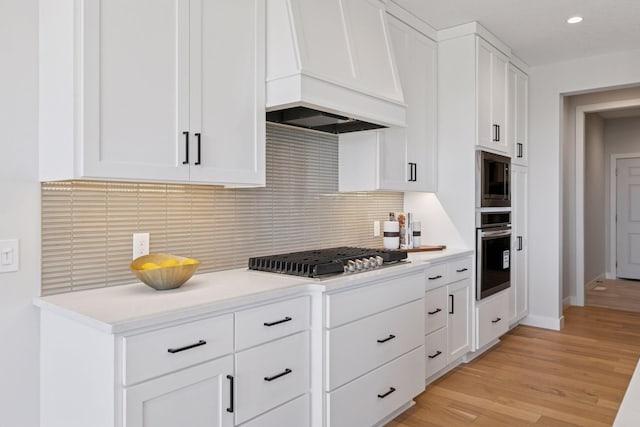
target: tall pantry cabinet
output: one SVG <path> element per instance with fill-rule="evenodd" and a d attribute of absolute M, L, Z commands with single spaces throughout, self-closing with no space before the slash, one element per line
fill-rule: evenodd
<path fill-rule="evenodd" d="M 263 0 L 80 0 L 76 1 L 42 0 L 40 6 L 40 175 L 42 181 L 80 178 L 250 185 L 264 185 L 265 157 L 265 8 Z"/>
<path fill-rule="evenodd" d="M 511 54 L 511 49 L 476 22 L 438 31 L 438 143 L 446 148 L 439 151 L 439 175 L 438 198 L 467 245 L 476 247 L 476 214 L 479 210 L 476 200 L 476 175 L 479 150 L 512 157 L 512 219 L 513 235 L 511 257 L 511 287 L 498 295 L 481 301 L 472 300 L 472 308 L 475 313 L 474 346 L 476 350 L 492 343 L 507 330 L 507 323 L 515 324 L 528 314 L 527 227 L 527 158 L 528 154 L 527 135 L 527 66 Z M 495 313 L 499 313 L 501 329 L 492 328 L 491 322 L 482 324 L 481 319 L 496 320 Z"/>

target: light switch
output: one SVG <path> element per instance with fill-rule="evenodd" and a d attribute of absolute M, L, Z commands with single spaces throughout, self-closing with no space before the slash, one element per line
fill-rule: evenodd
<path fill-rule="evenodd" d="M 13 272 L 18 271 L 19 267 L 19 240 L 0 240 L 0 273 L 9 272 Z"/>

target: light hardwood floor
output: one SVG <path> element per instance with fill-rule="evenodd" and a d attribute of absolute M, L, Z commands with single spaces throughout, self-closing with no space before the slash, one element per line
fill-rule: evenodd
<path fill-rule="evenodd" d="M 479 426 L 611 426 L 640 354 L 640 314 L 593 307 L 569 307 L 565 312 L 565 327 L 561 332 L 518 326 L 502 338 L 501 343 L 474 361 L 461 365 L 431 385 L 416 400 L 416 405 L 391 422 L 387 427 L 458 426 L 470 425 Z"/>
<path fill-rule="evenodd" d="M 640 281 L 617 279 L 605 279 L 594 287 L 586 289 L 585 294 L 585 305 L 590 306 L 605 307 L 620 310 L 640 312 Z M 600 287 L 605 289 L 596 290 Z"/>

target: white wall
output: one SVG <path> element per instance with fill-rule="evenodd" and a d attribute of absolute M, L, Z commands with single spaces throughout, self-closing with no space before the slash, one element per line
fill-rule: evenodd
<path fill-rule="evenodd" d="M 640 50 L 636 50 L 574 60 L 530 68 L 530 108 L 529 112 L 530 134 L 530 236 L 530 314 L 526 323 L 558 329 L 562 323 L 562 226 L 563 206 L 562 201 L 563 151 L 563 112 L 562 96 L 587 92 L 592 90 L 634 85 L 640 83 Z"/>
<path fill-rule="evenodd" d="M 39 251 L 40 215 L 39 199 L 37 135 L 37 34 L 37 0 L 0 0 L 0 93 L 0 238 L 20 238 L 20 272 L 0 274 L 0 407 L 0 425 L 16 427 L 36 427 L 39 423 L 39 406 L 38 389 L 39 377 L 38 312 L 32 305 L 32 299 L 39 293 L 40 267 Z"/>
<path fill-rule="evenodd" d="M 606 240 L 605 231 L 606 227 L 605 214 L 609 200 L 605 185 L 606 181 L 605 175 L 606 163 L 605 153 L 604 120 L 597 114 L 587 114 L 585 121 L 585 134 L 584 219 L 584 282 L 588 283 L 605 275 L 606 269 Z"/>

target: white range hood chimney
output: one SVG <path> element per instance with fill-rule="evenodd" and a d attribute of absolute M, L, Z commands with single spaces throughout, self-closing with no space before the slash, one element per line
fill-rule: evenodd
<path fill-rule="evenodd" d="M 267 72 L 266 95 L 267 120 L 334 133 L 340 133 L 394 126 L 406 126 L 403 96 L 390 38 L 384 5 L 378 0 L 267 0 Z"/>

